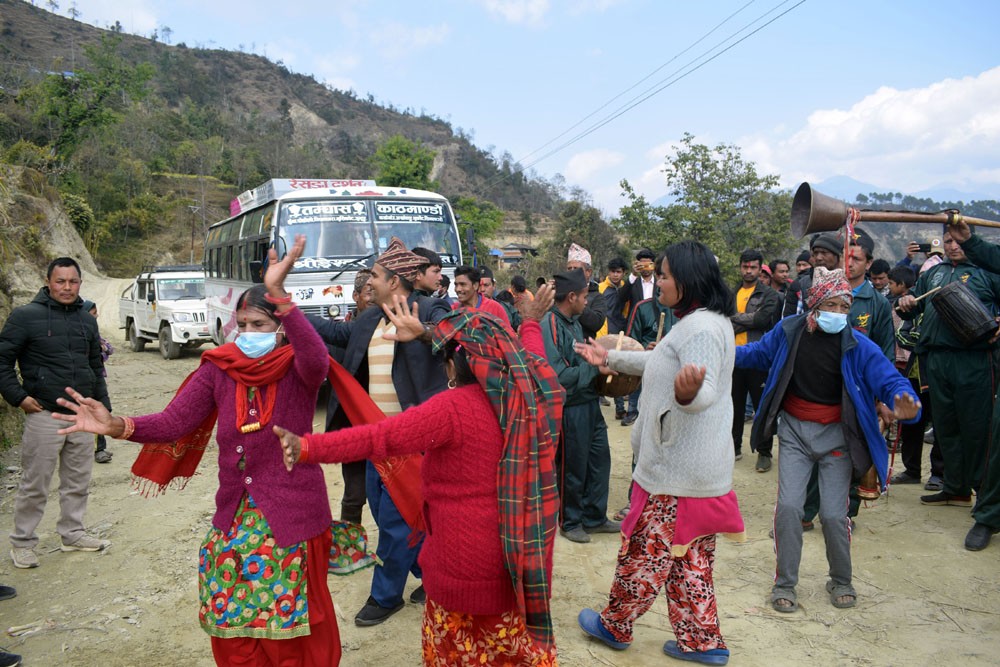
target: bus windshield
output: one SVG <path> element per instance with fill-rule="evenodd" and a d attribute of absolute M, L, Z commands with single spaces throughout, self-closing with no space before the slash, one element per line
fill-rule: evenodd
<path fill-rule="evenodd" d="M 294 272 L 319 271 L 348 266 L 357 260 L 371 258 L 384 251 L 393 236 L 399 237 L 408 248 L 420 246 L 433 250 L 441 255 L 444 265 L 455 265 L 460 255 L 459 244 L 449 209 L 442 203 L 435 201 L 373 201 L 338 199 L 288 202 L 279 209 L 278 232 L 284 244 L 290 245 L 296 234 L 306 235 L 306 255 L 295 264 Z M 374 208 L 374 215 L 369 214 L 369 204 Z"/>

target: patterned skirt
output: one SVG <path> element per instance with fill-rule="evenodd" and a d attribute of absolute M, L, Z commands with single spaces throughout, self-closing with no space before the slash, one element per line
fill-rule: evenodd
<path fill-rule="evenodd" d="M 423 665 L 437 667 L 480 667 L 487 665 L 494 667 L 557 667 L 556 650 L 554 645 L 547 650 L 535 643 L 527 630 L 522 615 L 515 610 L 496 615 L 472 615 L 449 611 L 428 598 L 425 607 L 422 632 Z"/>
<path fill-rule="evenodd" d="M 284 639 L 309 635 L 309 611 L 306 580 L 306 541 L 285 548 L 277 546 L 266 519 L 249 495 L 244 495 L 230 528 L 226 532 L 213 528 L 208 532 L 199 553 L 199 585 L 200 603 L 199 619 L 202 627 L 210 636 L 222 638 L 245 637 L 263 639 Z"/>

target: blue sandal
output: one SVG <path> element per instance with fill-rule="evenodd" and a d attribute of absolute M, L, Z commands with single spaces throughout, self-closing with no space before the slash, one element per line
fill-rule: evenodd
<path fill-rule="evenodd" d="M 663 652 L 667 655 L 677 659 L 711 665 L 727 665 L 730 656 L 729 649 L 713 649 L 706 651 L 685 651 L 680 648 L 675 640 L 668 640 L 663 647 Z"/>

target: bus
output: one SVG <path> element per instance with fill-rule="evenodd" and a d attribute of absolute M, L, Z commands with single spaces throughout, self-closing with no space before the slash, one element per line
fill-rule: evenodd
<path fill-rule="evenodd" d="M 439 194 L 415 189 L 377 186 L 374 181 L 320 179 L 274 179 L 243 193 L 230 203 L 230 217 L 210 226 L 206 233 L 204 261 L 208 322 L 213 341 L 220 345 L 236 338 L 235 304 L 240 294 L 261 279 L 269 247 L 276 247 L 279 257 L 284 256 L 298 233 L 307 236 L 305 251 L 285 280 L 285 286 L 302 312 L 341 321 L 355 308 L 352 297 L 354 282 L 358 269 L 370 268 L 395 235 L 409 248 L 421 246 L 439 253 L 445 273 L 454 278 L 454 268 L 463 262 L 456 219 L 447 199 Z"/>

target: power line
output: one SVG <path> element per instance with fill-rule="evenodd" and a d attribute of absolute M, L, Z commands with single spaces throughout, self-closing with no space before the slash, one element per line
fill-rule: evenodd
<path fill-rule="evenodd" d="M 484 186 L 480 194 L 483 195 L 491 191 L 495 186 L 515 173 L 522 173 L 611 122 L 630 110 L 695 72 L 795 9 L 807 0 L 802 0 L 714 54 L 706 58 L 711 53 L 791 0 L 784 0 L 686 63 L 642 93 L 600 120 L 530 163 L 512 171 L 510 175 L 503 174 L 494 178 Z M 669 61 L 614 98 L 573 126 L 528 155 L 533 155 L 566 134 L 605 107 L 611 102 L 649 77 L 677 58 L 680 54 Z M 736 12 L 696 41 L 698 43 L 748 5 L 744 5 Z M 685 49 L 681 54 L 691 49 L 693 45 Z"/>

